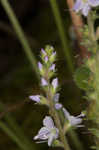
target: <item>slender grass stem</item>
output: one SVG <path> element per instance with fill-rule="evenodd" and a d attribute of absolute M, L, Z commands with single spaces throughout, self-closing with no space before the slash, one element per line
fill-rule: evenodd
<path fill-rule="evenodd" d="M 8 128 L 1 120 L 0 123 L 0 128 L 9 135 L 9 137 L 13 139 L 17 144 L 20 148 L 20 149 L 24 150 L 28 150 L 27 149 L 20 139 L 16 136 L 12 130 L 13 129 Z"/>
<path fill-rule="evenodd" d="M 66 37 L 63 25 L 61 17 L 58 6 L 56 0 L 50 0 L 51 7 L 55 18 L 56 23 L 59 33 L 62 44 L 63 49 L 65 57 L 66 60 L 70 71 L 71 72 L 73 73 L 74 69 L 74 64 L 73 66 L 72 58 L 70 53 L 70 49 L 71 49 L 69 45 L 68 39 Z"/>
<path fill-rule="evenodd" d="M 1 3 L 6 13 L 7 14 L 10 21 L 13 27 L 20 42 L 26 55 L 30 62 L 32 66 L 35 71 L 38 78 L 39 78 L 38 69 L 37 67 L 37 63 L 34 55 L 33 54 L 28 42 L 28 41 L 25 36 L 24 32 L 21 27 L 13 10 L 11 7 L 11 6 L 8 1 L 9 0 L 0 0 Z"/>
<path fill-rule="evenodd" d="M 21 140 L 21 142 L 24 146 L 25 147 L 29 149 L 27 150 L 32 150 L 33 148 L 33 146 L 24 133 L 23 129 L 20 127 L 18 125 L 16 121 L 10 114 L 11 113 L 7 113 L 4 117 L 4 118 L 8 124 L 8 125 L 11 129 L 13 134 L 17 137 L 20 142 Z M 5 106 L 1 103 L 0 104 L 0 110 L 3 111 Z M 14 140 L 13 137 L 12 139 Z"/>

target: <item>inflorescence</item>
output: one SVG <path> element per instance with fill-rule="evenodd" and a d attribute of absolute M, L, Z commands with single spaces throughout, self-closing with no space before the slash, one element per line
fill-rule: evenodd
<path fill-rule="evenodd" d="M 80 127 L 83 125 L 79 125 L 82 123 L 82 116 L 83 118 L 84 114 L 82 114 L 76 117 L 70 115 L 69 113 L 63 106 L 59 101 L 59 99 L 60 95 L 58 91 L 59 91 L 59 84 L 58 79 L 59 78 L 55 77 L 56 73 L 56 66 L 54 62 L 56 61 L 56 52 L 55 52 L 53 47 L 52 46 L 48 46 L 44 49 L 46 50 L 42 49 L 41 50 L 41 58 L 42 62 L 38 62 L 38 66 L 40 75 L 41 77 L 41 84 L 40 84 L 45 93 L 45 95 L 39 94 L 41 95 L 35 95 L 29 96 L 30 99 L 38 104 L 43 105 L 45 105 L 50 109 L 49 101 L 53 101 L 52 102 L 54 106 L 55 111 L 57 112 L 61 111 L 63 113 L 64 119 L 64 123 L 63 127 L 68 125 L 69 123 L 69 127 L 73 127 L 72 126 L 76 127 Z M 59 138 L 59 129 L 55 126 L 54 121 L 52 116 L 46 116 L 43 120 L 43 127 L 39 130 L 38 134 L 34 137 L 34 140 L 41 140 L 37 143 L 47 142 L 48 140 L 48 146 L 51 146 L 55 140 Z M 49 98 L 50 96 L 50 100 Z"/>

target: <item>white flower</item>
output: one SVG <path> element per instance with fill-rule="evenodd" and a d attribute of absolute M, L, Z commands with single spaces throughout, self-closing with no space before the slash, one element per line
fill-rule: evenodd
<path fill-rule="evenodd" d="M 54 78 L 56 79 L 53 79 L 52 83 L 53 89 L 54 87 L 55 91 L 58 86 L 58 78 Z"/>
<path fill-rule="evenodd" d="M 55 104 L 55 107 L 58 111 L 59 110 L 62 108 L 62 104 L 60 103 L 59 102 L 59 98 L 60 94 L 58 93 L 56 93 L 53 98 L 53 100 Z"/>
<path fill-rule="evenodd" d="M 43 86 L 47 86 L 48 84 L 48 83 L 42 76 L 41 81 L 41 85 Z"/>
<path fill-rule="evenodd" d="M 74 11 L 77 12 L 81 11 L 81 13 L 85 16 L 87 16 L 89 12 L 91 9 L 91 7 L 95 7 L 99 5 L 99 0 L 76 0 L 76 1 L 73 8 Z"/>
<path fill-rule="evenodd" d="M 41 128 L 38 133 L 34 138 L 34 140 L 38 140 L 38 139 L 43 141 L 38 142 L 40 143 L 49 141 L 48 142 L 48 146 L 52 146 L 51 145 L 53 141 L 54 140 L 58 138 L 58 135 L 59 131 L 54 125 L 54 123 L 51 117 L 50 116 L 46 116 L 43 121 L 43 123 L 44 127 Z"/>
<path fill-rule="evenodd" d="M 79 127 L 83 127 L 83 125 L 78 125 L 82 123 L 82 118 L 80 118 L 86 116 L 82 113 L 79 115 L 75 117 L 75 116 L 70 115 L 68 111 L 64 108 L 63 109 L 64 115 L 69 122 L 71 126 Z"/>
<path fill-rule="evenodd" d="M 40 103 L 40 95 L 33 95 L 28 97 L 33 101 L 37 103 Z"/>

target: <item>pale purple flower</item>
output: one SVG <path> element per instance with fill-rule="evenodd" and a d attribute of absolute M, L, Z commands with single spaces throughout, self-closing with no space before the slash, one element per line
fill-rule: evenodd
<path fill-rule="evenodd" d="M 61 94 L 57 93 L 55 94 L 53 100 L 54 98 L 54 102 L 58 102 L 59 101 L 59 97 L 60 95 Z"/>
<path fill-rule="evenodd" d="M 41 78 L 41 85 L 43 86 L 47 86 L 48 84 L 48 82 L 43 78 Z"/>
<path fill-rule="evenodd" d="M 82 113 L 79 115 L 75 117 L 75 116 L 70 115 L 70 114 L 64 107 L 63 109 L 64 115 L 65 117 L 69 122 L 71 126 L 79 127 L 83 127 L 83 125 L 79 125 L 82 123 L 82 118 L 80 118 L 86 116 Z"/>
<path fill-rule="evenodd" d="M 56 109 L 59 110 L 62 108 L 62 104 L 60 103 L 56 103 L 55 106 Z"/>
<path fill-rule="evenodd" d="M 51 146 L 53 141 L 53 140 L 57 139 L 59 134 L 59 130 L 56 128 L 52 119 L 50 116 L 46 116 L 43 121 L 43 127 L 39 130 L 38 134 L 34 137 L 34 140 L 42 140 L 38 142 L 41 143 L 43 142 L 41 141 L 45 142 L 48 142 L 48 146 Z"/>
<path fill-rule="evenodd" d="M 58 110 L 60 110 L 62 108 L 62 104 L 60 103 L 59 102 L 59 98 L 60 94 L 58 93 L 57 92 L 53 98 L 53 100 L 55 104 L 55 108 Z"/>
<path fill-rule="evenodd" d="M 74 5 L 73 10 L 78 13 L 80 10 L 81 12 L 84 16 L 87 16 L 89 12 L 91 9 L 91 7 L 95 7 L 99 5 L 99 0 L 84 0 L 86 1 L 82 0 L 76 0 L 75 4 Z"/>
<path fill-rule="evenodd" d="M 46 57 L 44 59 L 47 64 L 48 61 L 48 56 L 44 56 Z"/>
<path fill-rule="evenodd" d="M 51 64 L 53 65 L 48 69 L 51 71 L 55 71 L 55 64 Z"/>
<path fill-rule="evenodd" d="M 40 71 L 42 70 L 43 66 L 40 61 L 39 63 L 38 61 L 38 67 Z"/>
<path fill-rule="evenodd" d="M 41 51 L 43 55 L 46 55 L 46 53 L 44 49 L 42 47 Z"/>
<path fill-rule="evenodd" d="M 56 79 L 53 79 L 52 83 L 53 89 L 54 87 L 55 91 L 58 86 L 58 78 L 54 78 Z"/>
<path fill-rule="evenodd" d="M 34 96 L 29 96 L 30 99 L 37 103 L 41 102 L 40 101 L 40 95 L 32 95 Z"/>

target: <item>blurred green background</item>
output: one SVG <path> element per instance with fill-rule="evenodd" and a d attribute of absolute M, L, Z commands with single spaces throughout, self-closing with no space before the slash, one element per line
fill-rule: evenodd
<path fill-rule="evenodd" d="M 37 132 L 42 125 L 42 120 L 46 114 L 48 114 L 47 108 L 44 106 L 40 106 L 36 105 L 28 98 L 30 95 L 37 94 L 42 92 L 37 79 L 34 69 L 31 65 L 26 56 L 19 41 L 5 12 L 2 6 L 0 4 L 0 150 L 19 150 L 48 149 L 53 149 L 55 148 L 50 148 L 45 144 L 36 144 L 33 140 L 33 136 L 37 135 Z M 60 100 L 63 105 L 69 110 L 71 114 L 79 114 L 87 105 L 85 100 L 83 100 L 81 91 L 77 88 L 73 80 L 73 75 L 68 67 L 64 53 L 64 50 L 68 50 L 72 54 L 71 57 L 74 65 L 76 66 L 77 59 L 76 55 L 79 55 L 78 50 L 76 39 L 73 30 L 68 8 L 65 0 L 60 1 L 56 0 L 59 7 L 59 11 L 61 15 L 61 19 L 63 23 L 63 27 L 61 30 L 56 22 L 58 17 L 55 18 L 55 13 L 53 16 L 53 12 L 50 0 L 23 0 L 19 1 L 15 0 L 9 0 L 10 3 L 23 29 L 31 47 L 33 53 L 38 61 L 40 60 L 40 49 L 45 47 L 46 44 L 50 44 L 54 46 L 58 56 L 56 64 L 57 68 L 57 75 L 58 75 L 61 88 L 60 93 L 61 93 Z M 76 130 L 79 139 L 81 140 L 85 150 L 90 149 L 89 145 L 94 142 L 90 139 L 90 135 L 85 128 L 81 128 Z M 71 146 L 73 150 L 76 149 L 70 136 L 68 134 L 68 139 Z M 62 34 L 66 38 L 64 39 L 61 38 Z M 60 149 L 59 147 L 55 149 Z M 62 33 L 63 30 L 64 35 Z"/>

